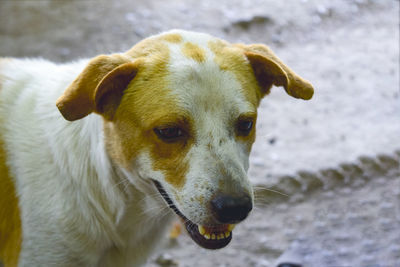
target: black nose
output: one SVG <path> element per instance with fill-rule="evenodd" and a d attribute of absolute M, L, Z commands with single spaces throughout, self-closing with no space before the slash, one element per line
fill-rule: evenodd
<path fill-rule="evenodd" d="M 223 195 L 219 195 L 211 200 L 211 204 L 214 215 L 220 223 L 237 223 L 245 219 L 249 213 L 252 209 L 252 202 L 250 196 L 246 195 L 238 197 L 236 196 Z"/>

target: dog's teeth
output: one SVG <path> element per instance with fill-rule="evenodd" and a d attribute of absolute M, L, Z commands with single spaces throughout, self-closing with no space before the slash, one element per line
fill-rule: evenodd
<path fill-rule="evenodd" d="M 214 233 L 210 233 L 204 226 L 200 225 L 198 225 L 198 231 L 205 239 L 210 240 L 208 239 L 215 240 L 220 240 L 226 238 L 228 238 L 231 234 L 231 232 L 235 226 L 234 224 L 229 224 L 227 228 L 227 231 L 223 233 L 219 232 Z"/>
<path fill-rule="evenodd" d="M 206 231 L 204 227 L 200 225 L 198 225 L 198 230 L 201 235 L 203 235 L 207 232 Z"/>

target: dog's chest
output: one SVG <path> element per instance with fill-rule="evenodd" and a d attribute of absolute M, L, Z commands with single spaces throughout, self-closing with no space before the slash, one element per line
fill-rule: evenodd
<path fill-rule="evenodd" d="M 119 233 L 123 243 L 123 247 L 112 246 L 105 251 L 99 261 L 99 266 L 139 266 L 147 261 L 152 252 L 163 244 L 159 240 L 162 240 L 170 226 L 171 222 L 174 217 L 173 213 L 168 210 L 164 210 L 164 212 L 158 212 L 160 209 L 156 206 L 149 206 L 143 205 L 143 200 L 135 203 L 131 203 L 119 224 Z"/>

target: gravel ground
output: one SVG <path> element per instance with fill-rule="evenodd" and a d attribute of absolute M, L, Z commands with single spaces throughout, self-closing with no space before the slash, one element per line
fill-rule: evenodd
<path fill-rule="evenodd" d="M 0 1 L 0 56 L 27 57 L 41 57 L 60 62 L 128 49 L 136 42 L 149 35 L 173 28 L 179 28 L 207 32 L 234 42 L 260 42 L 268 44 L 291 67 L 314 84 L 316 92 L 312 101 L 301 101 L 287 97 L 281 88 L 277 88 L 261 103 L 257 139 L 251 158 L 250 177 L 258 189 L 258 204 L 250 219 L 238 226 L 230 246 L 219 251 L 208 251 L 198 248 L 184 233 L 176 240 L 169 240 L 163 249 L 149 262 L 148 266 L 272 266 L 279 257 L 288 257 L 307 266 L 400 266 L 400 192 L 399 155 L 394 152 L 400 150 L 399 34 L 399 0 L 292 0 L 284 1 L 262 0 L 245 0 L 199 1 L 163 0 L 129 1 L 4 1 Z M 288 198 L 277 193 L 266 193 L 266 188 L 273 188 L 288 195 Z"/>

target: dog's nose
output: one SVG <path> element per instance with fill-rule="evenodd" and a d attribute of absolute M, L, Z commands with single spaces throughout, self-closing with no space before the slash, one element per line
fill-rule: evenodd
<path fill-rule="evenodd" d="M 232 224 L 237 223 L 245 219 L 249 213 L 252 209 L 252 201 L 249 195 L 240 196 L 218 195 L 211 200 L 211 204 L 213 213 L 217 220 L 221 223 L 228 223 Z"/>

